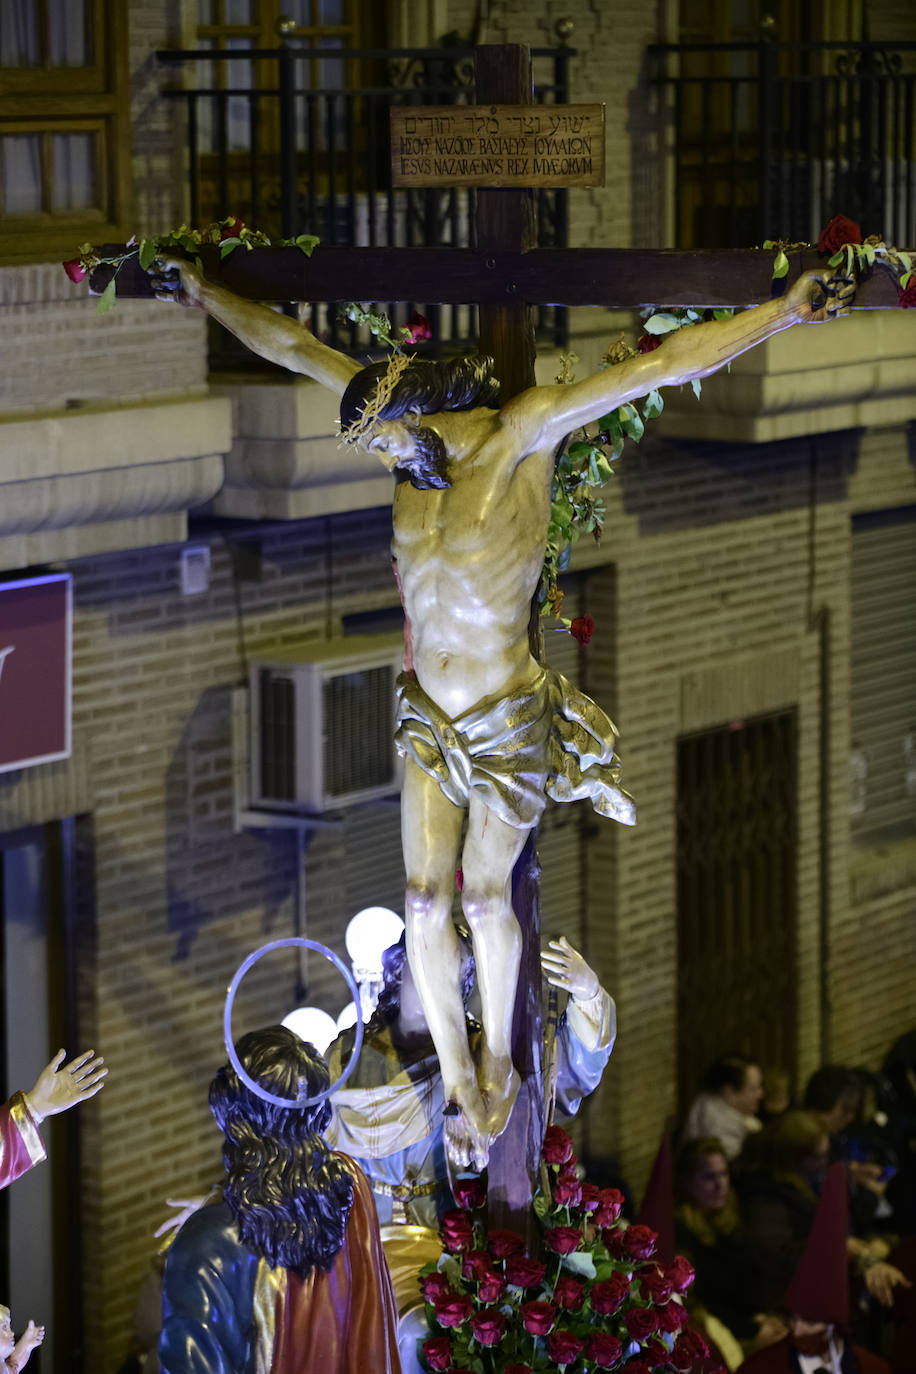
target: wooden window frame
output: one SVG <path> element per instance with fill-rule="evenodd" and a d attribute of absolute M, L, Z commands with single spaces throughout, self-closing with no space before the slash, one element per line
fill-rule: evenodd
<path fill-rule="evenodd" d="M 123 242 L 129 232 L 131 189 L 131 141 L 127 47 L 127 15 L 119 0 L 91 0 L 90 12 L 95 44 L 93 65 L 82 68 L 0 68 L 0 135 L 37 134 L 42 138 L 42 209 L 33 213 L 8 215 L 0 212 L 0 265 L 73 257 L 81 240 Z M 52 136 L 88 132 L 96 135 L 96 207 L 53 211 L 50 163 Z"/>

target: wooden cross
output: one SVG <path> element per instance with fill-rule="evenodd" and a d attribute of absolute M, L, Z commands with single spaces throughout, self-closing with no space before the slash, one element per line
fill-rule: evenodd
<path fill-rule="evenodd" d="M 745 307 L 771 299 L 773 252 L 754 250 L 708 252 L 536 248 L 536 207 L 531 190 L 478 189 L 477 249 L 320 247 L 310 259 L 295 248 L 266 248 L 221 259 L 215 246 L 200 249 L 206 275 L 244 298 L 262 301 L 398 301 L 408 283 L 411 301 L 478 304 L 481 351 L 494 357 L 503 402 L 534 384 L 535 341 L 531 306 L 538 305 Z M 513 874 L 513 903 L 523 931 L 524 944 L 516 1002 L 513 1052 L 523 1085 L 507 1128 L 491 1149 L 489 1172 L 490 1213 L 494 1225 L 511 1225 L 529 1235 L 533 1228 L 532 1191 L 536 1183 L 544 1123 L 539 897 L 536 835 L 533 831 Z M 527 47 L 495 44 L 476 49 L 477 105 L 520 105 L 532 103 L 531 61 Z M 854 309 L 896 308 L 898 291 L 889 273 L 875 273 L 859 287 Z M 152 295 L 149 281 L 132 259 L 118 273 L 118 295 Z M 824 269 L 824 260 L 812 251 L 791 253 L 786 287 L 808 269 Z M 532 615 L 531 651 L 540 658 L 536 610 Z M 100 289 L 106 281 L 103 268 L 92 283 Z"/>

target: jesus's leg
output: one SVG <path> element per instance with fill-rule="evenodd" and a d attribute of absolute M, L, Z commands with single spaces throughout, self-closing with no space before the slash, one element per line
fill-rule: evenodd
<path fill-rule="evenodd" d="M 469 1046 L 461 983 L 462 958 L 451 912 L 464 811 L 444 798 L 435 781 L 407 758 L 401 804 L 403 853 L 407 879 L 405 906 L 407 952 L 411 970 L 439 1061 L 446 1102 L 456 1102 L 460 1116 L 446 1118 L 446 1146 L 458 1166 L 475 1163 L 478 1168 L 485 1167 L 488 1137 L 485 1111 Z"/>
<path fill-rule="evenodd" d="M 519 1076 L 513 1064 L 511 1049 L 512 1027 L 522 943 L 521 932 L 511 906 L 512 871 L 529 832 L 511 827 L 486 808 L 479 798 L 472 796 L 469 810 L 468 827 L 462 857 L 463 880 L 462 905 L 472 934 L 483 1021 L 483 1039 L 477 1078 L 487 1111 L 487 1130 L 491 1140 L 500 1134 L 506 1125 L 519 1088 Z"/>

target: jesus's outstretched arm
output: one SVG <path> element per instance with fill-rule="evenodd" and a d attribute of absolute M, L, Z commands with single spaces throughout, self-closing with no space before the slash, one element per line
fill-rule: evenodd
<path fill-rule="evenodd" d="M 300 323 L 265 306 L 245 299 L 203 277 L 194 265 L 182 259 L 160 257 L 153 275 L 158 297 L 201 308 L 227 328 L 246 346 L 269 361 L 312 378 L 338 396 L 342 395 L 351 379 L 361 369 L 359 364 L 339 351 L 322 343 Z"/>
<path fill-rule="evenodd" d="M 658 349 L 623 362 L 571 385 L 539 386 L 520 394 L 503 408 L 501 421 L 517 430 L 520 458 L 533 451 L 555 448 L 569 433 L 601 417 L 623 403 L 643 397 L 653 389 L 705 377 L 775 333 L 799 323 L 817 322 L 850 312 L 855 285 L 846 278 L 830 278 L 815 271 L 803 274 L 784 297 L 735 314 L 732 318 L 695 325 L 668 335 Z"/>

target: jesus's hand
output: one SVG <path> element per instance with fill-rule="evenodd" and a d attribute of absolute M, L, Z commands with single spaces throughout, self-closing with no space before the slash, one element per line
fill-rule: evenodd
<path fill-rule="evenodd" d="M 800 322 L 821 322 L 850 313 L 855 296 L 855 283 L 853 279 L 842 275 L 829 275 L 816 271 L 810 271 L 802 274 L 787 294 L 786 300 L 797 308 Z"/>
<path fill-rule="evenodd" d="M 160 255 L 156 257 L 149 273 L 156 298 L 160 300 L 171 301 L 187 306 L 204 307 L 200 296 L 204 278 L 194 264 L 183 258 L 174 258 Z"/>

